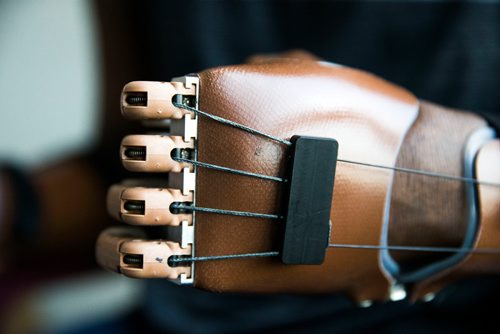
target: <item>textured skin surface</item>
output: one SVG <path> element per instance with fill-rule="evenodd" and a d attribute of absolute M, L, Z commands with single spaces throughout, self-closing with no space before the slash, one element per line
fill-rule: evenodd
<path fill-rule="evenodd" d="M 306 135 L 332 137 L 339 141 L 339 158 L 393 166 L 396 160 L 401 142 L 418 114 L 418 101 L 408 92 L 366 73 L 334 65 L 289 59 L 212 69 L 201 73 L 200 109 L 283 138 L 289 138 L 293 135 Z M 217 291 L 274 292 L 345 292 L 357 299 L 382 299 L 386 296 L 388 282 L 379 266 L 378 253 L 373 251 L 328 249 L 325 264 L 318 266 L 285 266 L 276 259 L 256 259 L 213 261 L 197 263 L 195 281 L 197 287 Z M 379 244 L 385 200 L 392 173 L 338 162 L 331 218 L 333 224 L 331 243 Z M 283 175 L 286 167 L 286 146 L 238 130 L 201 117 L 199 123 L 198 160 L 269 175 Z M 235 217 L 197 213 L 196 256 L 202 256 L 279 250 L 281 223 L 263 219 Z M 280 186 L 276 183 L 199 168 L 197 178 L 197 206 L 268 213 L 282 212 Z"/>
<path fill-rule="evenodd" d="M 467 227 L 467 214 L 464 182 L 448 181 L 437 178 L 397 172 L 394 177 L 389 230 L 389 244 L 394 245 L 460 247 Z M 486 126 L 486 122 L 475 114 L 449 109 L 427 102 L 421 102 L 419 115 L 415 123 L 406 136 L 398 157 L 397 166 L 463 177 L 464 148 L 468 138 L 476 129 Z M 422 265 L 422 262 L 431 261 L 441 254 L 410 252 L 390 252 L 394 259 L 401 263 Z"/>

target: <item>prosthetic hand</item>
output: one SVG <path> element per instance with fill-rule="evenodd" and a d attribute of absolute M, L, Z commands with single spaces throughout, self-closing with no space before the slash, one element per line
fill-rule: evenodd
<path fill-rule="evenodd" d="M 174 79 L 170 82 L 131 82 L 123 88 L 121 103 L 123 117 L 145 123 L 145 134 L 131 134 L 123 139 L 120 150 L 123 166 L 131 172 L 131 179 L 110 187 L 107 199 L 108 211 L 117 220 L 135 227 L 117 226 L 103 231 L 97 240 L 96 255 L 101 266 L 131 277 L 166 279 L 212 291 L 263 293 L 347 293 L 359 302 L 404 298 L 408 292 L 413 299 L 424 298 L 452 280 L 479 272 L 500 273 L 500 207 L 500 143 L 485 121 L 474 114 L 446 109 L 417 99 L 407 91 L 372 75 L 336 64 L 320 61 L 309 55 L 293 53 L 283 57 L 254 57 L 248 64 L 216 68 Z M 138 172 L 150 174 L 142 179 L 133 176 Z"/>

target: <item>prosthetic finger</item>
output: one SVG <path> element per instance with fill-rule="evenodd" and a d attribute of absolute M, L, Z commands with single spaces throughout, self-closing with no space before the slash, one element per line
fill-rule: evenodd
<path fill-rule="evenodd" d="M 191 278 L 191 267 L 187 265 L 172 264 L 169 260 L 172 257 L 191 255 L 191 247 L 182 248 L 180 244 L 175 242 L 160 240 L 145 240 L 145 235 L 141 230 L 130 227 L 113 227 L 105 230 L 99 235 L 96 246 L 96 254 L 97 262 L 103 267 L 111 271 L 123 274 L 130 277 L 139 278 L 164 278 L 175 281 L 181 282 Z"/>

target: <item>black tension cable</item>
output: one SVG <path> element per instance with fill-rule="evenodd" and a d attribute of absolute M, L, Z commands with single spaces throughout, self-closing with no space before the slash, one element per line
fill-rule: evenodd
<path fill-rule="evenodd" d="M 461 253 L 478 254 L 485 254 L 496 255 L 500 254 L 500 248 L 479 248 L 475 249 L 471 248 L 436 247 L 414 246 L 393 246 L 371 245 L 343 244 L 335 243 L 328 245 L 328 248 L 337 248 L 363 250 L 391 250 L 398 251 L 421 252 Z M 169 262 L 174 263 L 205 261 L 220 260 L 237 259 L 261 257 L 272 257 L 279 256 L 281 252 L 275 251 L 271 251 L 269 252 L 257 252 L 253 253 L 231 254 L 224 255 L 204 256 L 195 257 L 173 256 L 169 260 Z"/>
<path fill-rule="evenodd" d="M 345 163 L 358 165 L 368 167 L 391 170 L 404 173 L 421 175 L 426 176 L 440 178 L 447 180 L 455 181 L 459 181 L 467 183 L 471 183 L 490 186 L 496 187 L 500 187 L 500 183 L 489 182 L 487 181 L 482 181 L 472 178 L 463 177 L 437 173 L 423 170 L 419 170 L 401 167 L 393 167 L 374 164 L 361 162 L 352 161 L 350 160 L 338 159 L 337 161 Z"/>
<path fill-rule="evenodd" d="M 200 115 L 204 116 L 213 120 L 224 124 L 229 125 L 247 132 L 252 134 L 261 136 L 280 143 L 290 146 L 292 145 L 292 142 L 263 132 L 252 128 L 221 117 L 217 116 L 211 114 L 192 107 L 188 106 L 184 104 L 173 102 L 173 105 L 179 108 L 185 109 Z"/>
<path fill-rule="evenodd" d="M 208 163 L 190 159 L 182 156 L 183 149 L 176 149 L 181 152 L 179 154 L 180 156 L 172 154 L 171 158 L 175 161 L 179 162 L 183 162 L 190 163 L 196 166 L 210 169 L 222 171 L 245 176 L 253 177 L 261 179 L 274 181 L 279 182 L 286 182 L 288 181 L 284 178 L 257 173 L 250 172 L 246 171 L 223 166 Z M 125 156 L 132 159 L 146 160 L 146 152 L 145 148 L 141 147 L 128 147 L 124 152 Z"/>
<path fill-rule="evenodd" d="M 170 263 L 195 262 L 202 261 L 222 260 L 233 259 L 249 258 L 266 257 L 271 257 L 278 256 L 280 252 L 274 251 L 269 252 L 248 253 L 242 254 L 233 254 L 213 256 L 188 257 L 178 256 L 171 256 L 168 261 L 170 265 Z"/>
<path fill-rule="evenodd" d="M 180 212 L 200 212 L 220 214 L 226 215 L 230 215 L 244 217 L 261 218 L 279 220 L 284 218 L 283 216 L 275 214 L 256 213 L 252 212 L 240 211 L 229 210 L 210 208 L 194 206 L 195 205 L 189 205 L 177 202 L 175 202 L 170 205 L 171 210 L 173 209 L 173 213 Z"/>
<path fill-rule="evenodd" d="M 174 161 L 190 163 L 194 165 L 199 167 L 212 169 L 235 174 L 240 175 L 258 178 L 261 179 L 274 181 L 279 182 L 287 182 L 287 179 L 279 177 L 256 173 L 226 167 L 198 161 L 179 157 L 173 157 Z"/>
<path fill-rule="evenodd" d="M 392 246 L 388 245 L 386 246 L 382 245 L 344 244 L 337 244 L 329 244 L 328 248 L 360 249 L 375 250 L 403 251 L 416 252 L 427 252 L 450 253 L 463 253 L 486 254 L 500 254 L 500 248 L 478 248 L 448 247 L 417 246 Z"/>

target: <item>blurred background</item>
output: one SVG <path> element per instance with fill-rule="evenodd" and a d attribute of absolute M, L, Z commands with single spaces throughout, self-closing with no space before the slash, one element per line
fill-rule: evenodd
<path fill-rule="evenodd" d="M 32 185 L 42 200 L 39 206 L 16 206 L 15 211 L 25 218 L 36 212 L 40 221 L 33 236 L 9 238 L 12 228 L 0 220 L 0 332 L 51 333 L 131 332 L 140 330 L 179 332 L 189 323 L 189 332 L 226 332 L 280 329 L 290 332 L 324 331 L 347 332 L 432 332 L 472 330 L 463 319 L 482 320 L 496 308 L 484 309 L 500 295 L 497 280 L 450 287 L 429 304 L 412 306 L 403 302 L 361 309 L 339 296 L 307 297 L 284 296 L 268 297 L 231 296 L 219 297 L 162 283 L 133 280 L 102 272 L 94 263 L 93 247 L 98 231 L 112 223 L 105 213 L 104 198 L 107 186 L 123 177 L 117 153 L 121 137 L 134 127 L 120 118 L 118 100 L 122 86 L 131 80 L 162 80 L 219 65 L 240 63 L 254 53 L 274 53 L 294 49 L 305 49 L 329 61 L 367 70 L 409 89 L 418 97 L 455 108 L 471 110 L 497 120 L 500 107 L 500 7 L 496 1 L 197 1 L 168 2 L 160 1 L 0 0 L 0 164 L 14 168 Z M 0 214 L 7 207 L 13 193 L 0 172 Z"/>
<path fill-rule="evenodd" d="M 61 1 L 57 0 L 2 0 L 0 4 L 0 97 L 3 102 L 0 111 L 0 161 L 9 161 L 30 171 L 74 153 L 90 150 L 97 144 L 98 120 L 102 102 L 102 63 L 96 13 L 93 2 L 84 0 Z M 128 279 L 102 271 L 92 265 L 76 266 L 62 263 L 59 270 L 49 267 L 45 268 L 55 271 L 51 274 L 39 269 L 28 273 L 24 271 L 10 274 L 0 269 L 0 333 L 7 327 L 10 332 L 73 332 L 92 323 L 108 320 L 128 312 L 139 304 L 144 293 L 142 281 Z M 88 257 L 93 258 L 93 253 L 89 253 Z"/>
<path fill-rule="evenodd" d="M 100 93 L 102 88 L 101 63 L 95 13 L 92 2 L 83 0 L 69 1 L 45 0 L 38 1 L 32 0 L 21 1 L 8 0 L 0 2 L 0 90 L 2 98 L 2 120 L 0 124 L 0 158 L 13 160 L 25 166 L 35 167 L 77 150 L 88 149 L 96 144 L 97 122 L 97 115 L 102 98 Z"/>

